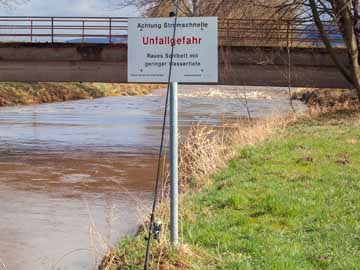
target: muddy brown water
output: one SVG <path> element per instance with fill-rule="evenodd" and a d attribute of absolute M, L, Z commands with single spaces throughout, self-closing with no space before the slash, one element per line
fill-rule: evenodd
<path fill-rule="evenodd" d="M 86 100 L 62 103 L 0 108 L 0 269 L 20 270 L 31 269 L 68 269 L 75 270 L 95 268 L 104 251 L 121 237 L 135 232 L 145 214 L 149 212 L 155 175 L 155 159 L 160 136 L 160 129 L 164 99 L 164 91 L 160 90 L 149 96 L 141 97 L 114 97 L 92 100 Z M 246 88 L 199 86 L 188 86 L 180 88 L 180 123 L 182 130 L 194 123 L 199 122 L 218 126 L 227 118 L 234 118 L 246 115 L 246 110 L 238 94 L 248 90 L 251 94 L 248 102 L 253 116 L 260 117 L 271 114 L 288 112 L 290 110 L 284 89 Z M 302 105 L 296 103 L 297 109 L 303 109 Z"/>

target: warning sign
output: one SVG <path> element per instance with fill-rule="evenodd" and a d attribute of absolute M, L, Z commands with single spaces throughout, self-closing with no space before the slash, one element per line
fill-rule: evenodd
<path fill-rule="evenodd" d="M 174 37 L 175 18 L 152 18 L 148 19 L 134 18 L 129 19 L 128 54 L 128 82 L 168 82 L 170 64 L 172 67 L 172 72 L 171 81 L 189 83 L 212 82 L 218 82 L 218 60 L 217 17 L 202 17 L 184 18 L 182 17 L 177 19 L 176 30 L 176 36 Z M 174 45 L 174 54 L 170 54 Z"/>

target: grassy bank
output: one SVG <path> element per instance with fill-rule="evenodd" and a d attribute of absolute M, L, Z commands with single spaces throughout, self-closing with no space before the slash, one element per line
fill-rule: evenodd
<path fill-rule="evenodd" d="M 192 182 L 184 184 L 186 191 L 181 198 L 181 237 L 184 245 L 179 246 L 178 250 L 172 250 L 167 243 L 167 225 L 160 242 L 153 245 L 152 254 L 151 269 L 267 269 L 288 270 L 305 269 L 330 270 L 359 269 L 360 259 L 360 124 L 359 117 L 342 116 L 338 118 L 328 117 L 291 122 L 285 129 L 277 127 L 274 132 L 264 132 L 264 128 L 257 127 L 257 132 L 262 132 L 263 137 L 252 141 L 249 136 L 247 146 L 243 147 L 235 146 L 235 151 L 229 156 L 233 157 L 227 166 L 211 177 L 209 181 L 200 181 L 201 187 Z M 142 269 L 145 248 L 144 233 L 122 240 L 116 249 L 109 253 L 100 269 Z M 161 209 L 162 214 L 167 215 L 166 204 Z"/>
<path fill-rule="evenodd" d="M 163 85 L 128 84 L 83 83 L 17 83 L 7 82 L 5 83 L 0 83 L 0 106 L 24 105 L 33 104 L 37 104 L 53 102 L 59 102 L 71 100 L 85 99 L 89 99 L 110 96 L 137 95 L 144 95 L 150 93 L 152 90 L 164 87 Z"/>

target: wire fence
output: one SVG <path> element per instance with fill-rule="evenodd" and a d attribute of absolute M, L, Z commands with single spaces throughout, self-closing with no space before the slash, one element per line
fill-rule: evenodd
<path fill-rule="evenodd" d="M 127 43 L 128 29 L 128 18 L 124 17 L 4 17 L 0 17 L 0 42 L 25 42 L 40 43 L 44 42 L 53 43 Z M 226 19 L 219 19 L 218 31 L 219 31 L 219 45 L 236 46 L 260 46 L 303 47 L 323 47 L 320 35 L 315 25 L 306 21 L 296 20 L 260 20 Z M 342 36 L 336 25 L 330 22 L 326 22 L 324 27 L 332 44 L 336 47 L 340 47 L 344 46 Z"/>

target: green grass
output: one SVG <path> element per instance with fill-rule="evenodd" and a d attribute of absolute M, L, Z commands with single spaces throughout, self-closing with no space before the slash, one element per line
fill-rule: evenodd
<path fill-rule="evenodd" d="M 191 202 L 192 223 L 185 218 L 184 223 L 185 242 L 200 247 L 217 259 L 213 265 L 200 265 L 199 269 L 280 269 L 303 270 L 322 269 L 341 270 L 360 269 L 360 126 L 347 123 L 328 123 L 324 125 L 315 122 L 311 124 L 299 124 L 292 127 L 287 131 L 286 140 L 275 140 L 262 146 L 243 149 L 239 154 L 238 158 L 232 161 L 227 169 L 217 174 L 213 185 L 201 193 L 186 199 Z"/>
<path fill-rule="evenodd" d="M 239 151 L 238 157 L 231 161 L 228 167 L 215 175 L 212 184 L 200 192 L 186 193 L 182 200 L 182 230 L 183 242 L 190 246 L 192 253 L 177 255 L 172 252 L 168 259 L 172 265 L 179 266 L 171 269 L 271 270 L 350 270 L 360 269 L 360 126 L 358 120 L 325 120 L 293 124 L 280 136 L 264 143 L 260 146 L 248 147 Z M 129 238 L 121 243 L 117 251 L 120 258 L 125 258 L 126 263 L 116 269 L 140 269 L 144 251 L 143 235 Z M 184 265 L 178 265 L 184 259 Z M 195 252 L 202 256 L 194 256 Z M 157 252 L 155 246 L 153 253 Z"/>

